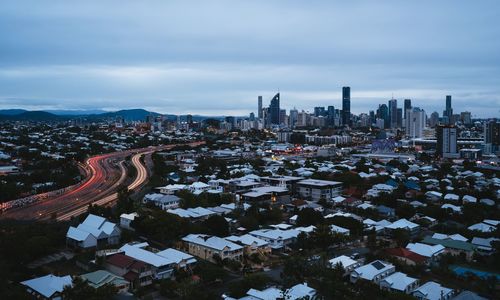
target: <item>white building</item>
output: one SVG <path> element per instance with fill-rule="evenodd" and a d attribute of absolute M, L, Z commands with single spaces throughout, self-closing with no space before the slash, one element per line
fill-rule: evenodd
<path fill-rule="evenodd" d="M 412 293 L 413 296 L 420 300 L 445 300 L 450 299 L 453 295 L 453 290 L 442 286 L 435 282 L 430 281 L 414 290 Z"/>
<path fill-rule="evenodd" d="M 71 226 L 68 230 L 66 237 L 68 245 L 81 248 L 88 248 L 100 246 L 118 244 L 121 236 L 121 230 L 116 224 L 108 221 L 104 218 L 96 215 L 89 214 L 85 220 L 75 228 Z"/>
<path fill-rule="evenodd" d="M 396 272 L 388 276 L 381 280 L 379 284 L 381 289 L 400 292 L 408 294 L 412 292 L 416 288 L 418 287 L 418 279 L 410 277 L 405 274 L 400 272 Z"/>
<path fill-rule="evenodd" d="M 355 269 L 351 272 L 350 277 L 351 282 L 355 283 L 357 280 L 362 279 L 366 280 L 371 281 L 378 284 L 382 279 L 395 272 L 395 266 L 389 263 L 382 261 L 378 260 Z"/>

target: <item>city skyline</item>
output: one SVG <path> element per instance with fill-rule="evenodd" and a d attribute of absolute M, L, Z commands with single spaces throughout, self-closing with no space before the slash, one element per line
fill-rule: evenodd
<path fill-rule="evenodd" d="M 260 95 L 270 99 L 279 89 L 282 94 L 282 107 L 288 110 L 294 107 L 341 106 L 341 86 L 352 87 L 352 113 L 366 112 L 394 97 L 400 101 L 409 97 L 430 112 L 443 112 L 442 97 L 453 94 L 455 110 L 470 111 L 477 117 L 499 117 L 500 89 L 497 84 L 500 80 L 500 42 L 495 38 L 500 32 L 495 12 L 500 5 L 493 0 L 476 3 L 449 1 L 433 3 L 423 1 L 404 3 L 389 1 L 350 3 L 319 1 L 309 5 L 296 2 L 250 2 L 217 1 L 210 4 L 198 2 L 194 10 L 190 4 L 153 2 L 148 5 L 128 2 L 116 9 L 118 2 L 103 3 L 88 1 L 69 4 L 62 2 L 47 4 L 36 1 L 18 1 L 0 7 L 0 67 L 0 108 L 53 109 L 95 109 L 114 110 L 139 107 L 163 113 L 218 115 L 245 115 L 254 110 L 255 96 Z"/>

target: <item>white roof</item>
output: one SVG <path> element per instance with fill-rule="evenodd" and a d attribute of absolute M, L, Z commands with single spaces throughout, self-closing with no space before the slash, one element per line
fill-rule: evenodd
<path fill-rule="evenodd" d="M 404 219 L 400 219 L 391 224 L 387 226 L 386 227 L 386 228 L 393 229 L 407 229 L 411 230 L 415 228 L 419 227 L 419 225 L 409 221 L 408 220 L 403 218 Z"/>
<path fill-rule="evenodd" d="M 156 254 L 163 257 L 175 262 L 177 264 L 178 264 L 182 261 L 186 261 L 188 263 L 192 263 L 196 262 L 196 259 L 191 255 L 175 249 L 171 248 L 168 248 L 164 250 L 157 253 Z"/>
<path fill-rule="evenodd" d="M 50 274 L 45 276 L 28 280 L 22 282 L 20 283 L 26 286 L 47 298 L 49 298 L 56 293 L 61 293 L 65 286 L 72 286 L 72 279 L 69 275 L 61 277 Z"/>
<path fill-rule="evenodd" d="M 251 235 L 264 238 L 275 240 L 284 240 L 297 237 L 298 236 L 300 232 L 297 230 L 291 229 L 287 230 L 273 229 L 263 229 L 259 230 L 255 230 L 250 232 Z"/>
<path fill-rule="evenodd" d="M 89 214 L 85 220 L 81 223 L 82 225 L 94 228 L 100 228 L 106 220 L 105 218 L 91 214 Z"/>
<path fill-rule="evenodd" d="M 87 238 L 90 234 L 89 232 L 81 230 L 77 228 L 70 226 L 67 233 L 66 237 L 76 241 L 83 241 L 87 239 Z"/>
<path fill-rule="evenodd" d="M 128 214 L 124 213 L 120 215 L 120 218 L 130 220 L 132 221 L 136 218 L 134 217 L 138 217 L 138 214 L 135 212 Z"/>
<path fill-rule="evenodd" d="M 468 227 L 468 230 L 475 231 L 488 232 L 492 232 L 496 230 L 496 226 L 491 225 L 483 223 L 478 223 Z"/>
<path fill-rule="evenodd" d="M 141 244 L 136 244 L 134 245 L 130 244 L 126 244 L 119 249 L 125 252 L 124 253 L 128 256 L 156 267 L 160 267 L 170 265 L 175 263 L 175 261 L 171 259 L 164 257 L 150 251 L 141 248 L 148 244 L 146 243 Z"/>
<path fill-rule="evenodd" d="M 312 179 L 305 179 L 300 181 L 299 180 L 298 184 L 311 185 L 317 186 L 319 187 L 323 187 L 342 184 L 341 182 L 324 180 Z"/>
<path fill-rule="evenodd" d="M 367 280 L 371 280 L 376 276 L 379 274 L 383 273 L 394 267 L 392 264 L 378 260 L 376 261 L 375 261 L 357 268 L 353 271 L 356 272 L 362 278 Z"/>
<path fill-rule="evenodd" d="M 242 246 L 239 245 L 225 239 L 216 236 L 212 236 L 201 234 L 190 234 L 181 239 L 187 242 L 218 250 L 223 250 L 227 247 L 230 251 L 234 251 L 242 249 Z"/>
<path fill-rule="evenodd" d="M 334 267 L 335 266 L 338 264 L 340 264 L 344 269 L 348 268 L 353 265 L 357 264 L 358 262 L 347 256 L 343 255 L 336 257 L 329 260 L 330 266 Z"/>
<path fill-rule="evenodd" d="M 244 234 L 246 235 L 238 236 L 229 236 L 224 239 L 231 241 L 232 242 L 233 242 L 242 244 L 248 246 L 252 246 L 263 247 L 268 245 L 268 242 L 265 241 L 249 234 Z"/>
<path fill-rule="evenodd" d="M 432 257 L 442 253 L 445 249 L 445 247 L 441 245 L 430 245 L 419 243 L 410 243 L 405 247 L 409 250 L 420 255 L 427 257 Z"/>
<path fill-rule="evenodd" d="M 443 209 L 451 209 L 455 212 L 461 212 L 462 208 L 460 206 L 456 206 L 451 204 L 444 204 L 440 207 Z"/>
<path fill-rule="evenodd" d="M 264 300 L 274 300 L 279 299 L 283 297 L 283 293 L 281 290 L 274 287 L 271 287 L 261 291 L 254 289 L 250 289 L 247 293 L 248 296 L 251 296 L 257 298 L 255 299 Z"/>
<path fill-rule="evenodd" d="M 350 230 L 336 225 L 331 224 L 333 225 L 330 225 L 330 229 L 334 232 L 342 234 L 350 234 Z"/>
<path fill-rule="evenodd" d="M 418 292 L 419 292 L 425 296 L 427 300 L 437 300 L 442 299 L 443 296 L 447 296 L 449 294 L 454 290 L 447 288 L 446 288 L 435 282 L 430 281 L 415 289 L 413 293 Z"/>
<path fill-rule="evenodd" d="M 444 198 L 444 200 L 451 201 L 457 201 L 459 200 L 459 196 L 455 194 L 449 193 L 450 194 L 446 194 Z"/>
<path fill-rule="evenodd" d="M 284 296 L 284 298 L 288 300 L 307 299 L 312 299 L 316 294 L 316 290 L 308 286 L 306 282 L 302 284 L 298 284 L 285 291 Z"/>
<path fill-rule="evenodd" d="M 417 281 L 417 279 L 415 278 L 410 277 L 405 274 L 400 272 L 396 272 L 383 279 L 382 281 L 385 282 L 393 289 L 404 292 L 409 285 L 411 285 Z"/>
<path fill-rule="evenodd" d="M 459 241 L 464 241 L 464 242 L 468 241 L 468 239 L 459 234 L 448 235 L 439 233 L 434 233 L 432 237 L 432 238 L 436 239 L 443 240 L 449 239 Z"/>
<path fill-rule="evenodd" d="M 466 196 L 463 196 L 462 201 L 465 202 L 471 203 L 475 203 L 477 202 L 477 198 L 473 196 L 468 195 L 464 195 Z"/>

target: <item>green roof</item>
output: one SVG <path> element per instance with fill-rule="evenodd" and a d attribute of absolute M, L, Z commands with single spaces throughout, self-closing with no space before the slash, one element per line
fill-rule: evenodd
<path fill-rule="evenodd" d="M 117 286 L 121 285 L 128 284 L 128 281 L 121 277 L 104 270 L 99 270 L 94 272 L 83 274 L 80 277 L 85 280 L 86 280 L 89 285 L 95 288 L 98 288 L 103 286 L 106 284 L 111 284 Z"/>
<path fill-rule="evenodd" d="M 444 239 L 444 240 L 432 238 L 433 237 L 428 236 L 422 240 L 422 243 L 433 245 L 439 245 L 437 244 L 444 246 L 445 248 L 449 248 L 464 251 L 473 251 L 475 248 L 471 243 L 467 242 L 449 239 Z"/>

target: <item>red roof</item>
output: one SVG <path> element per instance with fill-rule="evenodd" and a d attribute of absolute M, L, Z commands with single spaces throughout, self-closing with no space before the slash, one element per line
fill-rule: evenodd
<path fill-rule="evenodd" d="M 122 268 L 127 268 L 140 269 L 140 268 L 145 266 L 145 262 L 138 261 L 124 254 L 120 253 L 107 257 L 106 262 L 112 265 Z"/>
<path fill-rule="evenodd" d="M 387 249 L 386 252 L 390 255 L 405 258 L 415 262 L 416 263 L 424 263 L 427 259 L 427 258 L 423 256 L 404 248 L 395 248 L 391 249 Z"/>

